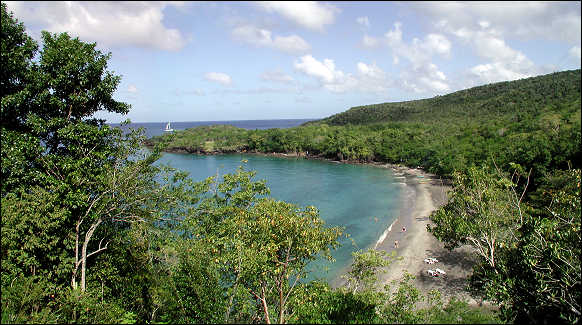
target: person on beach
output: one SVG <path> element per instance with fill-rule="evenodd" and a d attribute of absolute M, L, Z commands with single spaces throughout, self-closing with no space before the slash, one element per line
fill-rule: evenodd
<path fill-rule="evenodd" d="M 398 248 L 398 244 L 399 244 L 398 240 L 395 240 L 394 244 L 395 248 Z"/>
<path fill-rule="evenodd" d="M 404 226 L 402 229 L 402 232 L 405 232 L 406 230 L 406 228 Z"/>

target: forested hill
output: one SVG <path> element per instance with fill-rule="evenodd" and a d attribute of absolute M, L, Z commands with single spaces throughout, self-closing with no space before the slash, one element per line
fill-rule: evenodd
<path fill-rule="evenodd" d="M 456 171 L 493 162 L 504 170 L 510 170 L 512 162 L 519 164 L 527 170 L 531 170 L 534 183 L 549 171 L 556 169 L 578 168 L 582 163 L 580 156 L 580 115 L 581 69 L 525 79 L 480 86 L 433 98 L 397 103 L 388 103 L 357 107 L 322 120 L 307 123 L 300 127 L 286 129 L 248 130 L 218 126 L 190 129 L 150 139 L 147 143 L 167 142 L 166 150 L 205 153 L 240 152 L 295 153 L 341 160 L 377 161 L 423 167 L 430 172 L 443 176 L 449 176 Z"/>
<path fill-rule="evenodd" d="M 382 122 L 426 122 L 432 120 L 445 120 L 449 122 L 461 119 L 469 119 L 476 121 L 507 116 L 513 117 L 516 113 L 521 116 L 535 116 L 556 103 L 562 105 L 576 102 L 580 98 L 581 76 L 581 69 L 560 72 L 513 81 L 495 83 L 463 90 L 442 96 L 425 99 L 401 102 L 375 104 L 355 107 L 343 112 L 318 121 L 307 122 L 311 124 L 325 123 L 329 125 L 368 124 Z"/>

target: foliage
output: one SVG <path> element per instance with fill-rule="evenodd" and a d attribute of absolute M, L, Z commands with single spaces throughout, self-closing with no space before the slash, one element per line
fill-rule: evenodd
<path fill-rule="evenodd" d="M 424 295 L 410 283 L 414 277 L 409 274 L 405 275 L 393 292 L 388 284 L 382 291 L 375 288 L 367 288 L 355 293 L 344 288 L 331 289 L 327 283 L 313 282 L 298 292 L 292 305 L 295 312 L 289 322 L 298 323 L 327 324 L 336 323 L 379 324 L 399 324 L 466 323 L 500 323 L 499 319 L 495 313 L 481 308 L 471 307 L 467 302 L 454 298 L 444 303 L 437 290 Z"/>
<path fill-rule="evenodd" d="M 375 288 L 376 274 L 390 262 L 376 250 L 355 253 L 347 288 L 331 289 L 327 283 L 306 280 L 308 264 L 318 258 L 331 258 L 330 250 L 336 248 L 343 229 L 326 227 L 315 207 L 300 207 L 270 198 L 265 181 L 254 181 L 255 173 L 243 170 L 194 184 L 185 173 L 157 164 L 162 149 L 204 153 L 240 151 L 281 152 L 344 160 L 381 161 L 421 166 L 442 175 L 456 175 L 452 201 L 433 217 L 438 225 L 432 230 L 452 248 L 481 234 L 475 244 L 489 247 L 480 251 L 486 260 L 475 269 L 472 286 L 500 303 L 506 320 L 539 320 L 580 321 L 580 169 L 560 173 L 568 163 L 580 168 L 580 70 L 569 71 L 523 80 L 482 86 L 431 99 L 360 107 L 321 121 L 285 130 L 244 130 L 226 126 L 203 127 L 149 140 L 150 151 L 142 147 L 144 139 L 140 131 L 124 134 L 91 117 L 99 110 L 125 114 L 131 105 L 112 99 L 121 78 L 106 68 L 110 56 L 70 35 L 42 32 L 42 50 L 2 2 L 1 59 L 1 195 L 2 323 L 255 323 L 262 322 L 365 323 L 498 322 L 496 316 L 453 299 L 444 305 L 436 292 L 425 296 L 409 282 L 413 279 L 408 274 L 395 290 Z M 531 186 L 519 185 L 502 174 L 517 167 L 520 172 L 531 170 Z M 501 167 L 493 174 L 486 168 L 475 167 L 494 160 Z"/>
<path fill-rule="evenodd" d="M 346 287 L 355 293 L 359 290 L 372 290 L 378 281 L 376 274 L 379 272 L 384 271 L 384 268 L 390 265 L 395 258 L 395 252 L 388 256 L 388 254 L 384 251 L 379 251 L 371 248 L 366 251 L 352 252 L 353 260 L 350 271 L 346 275 L 345 277 L 347 281 Z M 385 258 L 389 256 L 389 260 Z"/>
<path fill-rule="evenodd" d="M 11 322 L 47 320 L 90 322 L 110 322 L 129 316 L 121 306 L 135 287 L 122 288 L 121 301 L 110 295 L 104 302 L 105 292 L 118 293 L 121 279 L 151 274 L 155 266 L 141 263 L 131 270 L 121 258 L 136 238 L 126 237 L 131 230 L 143 223 L 162 230 L 162 223 L 182 212 L 184 204 L 191 204 L 192 196 L 184 176 L 174 172 L 171 180 L 162 173 L 163 169 L 153 165 L 159 154 L 159 149 L 149 153 L 141 148 L 142 138 L 136 133 L 122 135 L 120 130 L 109 127 L 90 117 L 98 110 L 126 113 L 130 106 L 111 98 L 121 78 L 106 70 L 109 57 L 94 49 L 96 44 L 86 44 L 65 34 L 54 35 L 43 33 L 44 46 L 34 62 L 37 46 L 2 3 L 2 83 L 3 87 L 2 100 L 2 281 L 3 315 Z M 44 316 L 47 310 L 51 313 L 50 318 Z M 97 304 L 98 295 L 102 301 Z"/>
<path fill-rule="evenodd" d="M 496 255 L 498 248 L 509 247 L 515 244 L 516 230 L 521 226 L 523 215 L 520 199 L 515 190 L 516 184 L 498 172 L 493 173 L 484 168 L 471 168 L 467 169 L 467 173 L 455 173 L 453 183 L 453 190 L 449 195 L 448 203 L 432 215 L 431 219 L 434 225 L 427 225 L 427 230 L 433 234 L 436 238 L 445 243 L 445 247 L 450 250 L 465 244 L 471 245 L 480 256 L 495 270 L 496 264 Z"/>
<path fill-rule="evenodd" d="M 339 228 L 325 228 L 316 208 L 310 207 L 299 209 L 294 205 L 258 196 L 269 193 L 263 182 L 252 182 L 253 173 L 246 172 L 241 167 L 236 173 L 224 175 L 222 184 L 211 178 L 205 184 L 208 195 L 199 204 L 192 215 L 185 220 L 187 238 L 199 238 L 213 252 L 212 257 L 221 275 L 221 285 L 230 293 L 228 314 L 241 312 L 251 302 L 256 305 L 255 310 L 261 310 L 260 318 L 268 324 L 276 314 L 276 321 L 280 323 L 287 322 L 287 302 L 301 279 L 306 277 L 306 265 L 320 256 L 330 257 L 329 250 L 338 245 L 337 239 L 341 232 Z M 249 314 L 247 317 L 258 317 Z"/>
<path fill-rule="evenodd" d="M 508 82 L 504 82 L 476 87 L 433 98 L 406 102 L 377 104 L 353 108 L 343 113 L 318 121 L 308 122 L 302 126 L 287 129 L 251 130 L 238 129 L 230 126 L 207 126 L 176 132 L 173 140 L 169 141 L 167 150 L 204 153 L 243 152 L 287 153 L 341 160 L 362 161 L 376 161 L 401 164 L 413 167 L 422 166 L 428 171 L 446 177 L 451 177 L 454 171 L 463 171 L 472 166 L 479 166 L 487 161 L 494 160 L 502 171 L 512 172 L 511 163 L 517 163 L 527 170 L 532 170 L 529 189 L 534 191 L 548 170 L 567 168 L 568 160 L 575 169 L 580 167 L 581 128 L 580 123 L 580 70 L 573 70 Z M 149 145 L 168 139 L 169 135 L 149 139 Z"/>
<path fill-rule="evenodd" d="M 556 171 L 548 176 L 532 197 L 537 199 L 528 203 L 536 209 L 520 203 L 521 198 L 514 189 L 518 186 L 509 178 L 489 173 L 484 169 L 470 169 L 466 175 L 457 175 L 447 204 L 430 217 L 435 225 L 428 229 L 451 249 L 463 243 L 471 244 L 482 257 L 482 263 L 476 266 L 470 282 L 474 291 L 500 304 L 504 319 L 510 321 L 524 321 L 532 323 L 557 322 L 576 323 L 580 317 L 580 209 L 580 170 Z"/>
<path fill-rule="evenodd" d="M 53 314 L 53 309 L 47 306 L 47 301 L 55 296 L 46 293 L 48 284 L 41 276 L 20 276 L 15 278 L 7 285 L 2 284 L 2 324 L 15 324 L 28 322 L 49 323 L 56 323 L 59 319 Z"/>
<path fill-rule="evenodd" d="M 520 261 L 518 271 L 528 276 L 519 278 L 516 291 L 523 300 L 515 302 L 518 319 L 539 321 L 543 320 L 573 323 L 579 322 L 581 309 L 580 304 L 582 299 L 580 255 L 581 231 L 580 233 L 581 217 L 580 198 L 581 170 L 556 171 L 551 177 L 556 184 L 546 183 L 540 190 L 551 200 L 549 204 L 538 211 L 538 213 L 527 219 L 522 231 L 523 235 L 519 251 Z"/>
<path fill-rule="evenodd" d="M 20 92 L 24 89 L 30 76 L 30 68 L 33 58 L 38 50 L 38 46 L 34 40 L 25 33 L 24 26 L 15 19 L 13 14 L 8 12 L 5 3 L 1 3 L 1 8 L 2 12 L 1 16 L 0 45 L 0 79 L 1 103 L 1 112 L 2 118 L 0 122 L 3 127 L 16 127 L 23 122 L 21 118 L 24 114 L 22 112 L 25 108 L 18 105 L 21 96 Z"/>
<path fill-rule="evenodd" d="M 359 296 L 349 291 L 331 289 L 327 283 L 317 282 L 314 281 L 299 289 L 295 297 L 291 302 L 291 307 L 294 312 L 290 319 L 290 323 L 316 324 L 353 323 L 370 323 L 377 318 L 375 311 L 376 307 L 375 303 L 359 299 Z"/>
<path fill-rule="evenodd" d="M 479 309 L 474 307 L 470 307 L 468 303 L 453 297 L 442 309 L 438 311 L 432 316 L 431 323 L 436 324 L 499 324 L 503 323 L 495 314 L 493 311 L 489 311 L 486 309 Z"/>

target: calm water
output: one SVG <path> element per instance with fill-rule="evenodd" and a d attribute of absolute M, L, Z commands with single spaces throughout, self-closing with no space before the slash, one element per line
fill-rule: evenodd
<path fill-rule="evenodd" d="M 342 226 L 351 238 L 341 240 L 342 246 L 331 253 L 337 262 L 331 263 L 321 260 L 309 266 L 313 271 L 312 278 L 323 278 L 333 284 L 352 262 L 351 252 L 374 246 L 383 233 L 397 217 L 404 199 L 410 194 L 407 188 L 393 177 L 392 170 L 370 166 L 341 164 L 324 161 L 237 154 L 208 156 L 185 154 L 164 153 L 160 162 L 190 173 L 192 179 L 198 181 L 214 175 L 235 172 L 245 158 L 248 162 L 244 164 L 246 170 L 253 170 L 257 172 L 256 180 L 265 179 L 273 198 L 295 204 L 302 207 L 312 205 L 319 209 L 321 218 L 325 220 L 327 226 Z M 301 125 L 311 119 L 281 120 L 212 121 L 194 122 L 172 122 L 171 126 L 175 131 L 203 125 L 226 124 L 247 129 L 289 128 Z M 134 123 L 122 127 L 123 129 L 143 127 L 148 138 L 162 134 L 167 122 L 158 123 Z"/>
<path fill-rule="evenodd" d="M 396 181 L 390 169 L 368 166 L 340 164 L 325 161 L 309 160 L 301 158 L 282 158 L 254 155 L 232 154 L 228 155 L 206 156 L 190 154 L 180 154 L 164 153 L 161 162 L 188 172 L 193 180 L 202 180 L 217 173 L 221 175 L 234 172 L 242 164 L 241 160 L 246 159 L 245 169 L 257 171 L 256 180 L 265 179 L 273 198 L 302 206 L 313 205 L 319 209 L 321 217 L 326 221 L 326 225 L 345 227 L 345 232 L 350 233 L 351 239 L 341 239 L 342 246 L 331 253 L 337 262 L 331 263 L 320 261 L 310 266 L 315 270 L 312 277 L 323 278 L 332 283 L 343 270 L 351 264 L 351 252 L 373 246 L 385 230 L 395 220 L 400 208 L 404 187 Z"/>
<path fill-rule="evenodd" d="M 245 129 L 258 129 L 281 128 L 288 128 L 298 126 L 314 119 L 279 119 L 275 120 L 249 120 L 227 121 L 205 121 L 183 122 L 171 122 L 171 128 L 177 131 L 199 126 L 220 124 L 222 125 L 226 124 Z M 112 123 L 111 126 L 120 127 L 124 130 L 128 130 L 130 128 L 138 128 L 143 127 L 145 130 L 145 136 L 148 138 L 161 135 L 167 123 L 168 122 L 153 122 L 151 123 L 130 123 L 132 124 L 122 126 L 118 123 Z"/>

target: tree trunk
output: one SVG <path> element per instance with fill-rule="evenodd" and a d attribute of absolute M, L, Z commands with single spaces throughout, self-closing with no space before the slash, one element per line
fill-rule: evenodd
<path fill-rule="evenodd" d="M 87 247 L 90 240 L 94 232 L 99 225 L 102 221 L 100 217 L 90 228 L 85 237 L 82 250 L 81 271 L 81 290 L 83 293 L 86 289 L 86 272 L 87 252 Z"/>
<path fill-rule="evenodd" d="M 264 310 L 265 318 L 267 324 L 271 324 L 270 318 L 269 316 L 268 307 L 266 301 L 266 296 L 264 283 L 261 288 L 261 299 L 263 310 Z"/>
<path fill-rule="evenodd" d="M 77 222 L 76 229 L 75 252 L 75 265 L 72 276 L 71 284 L 73 289 L 77 289 L 77 283 L 76 278 L 79 265 L 79 236 L 80 226 L 82 222 L 82 218 Z"/>

